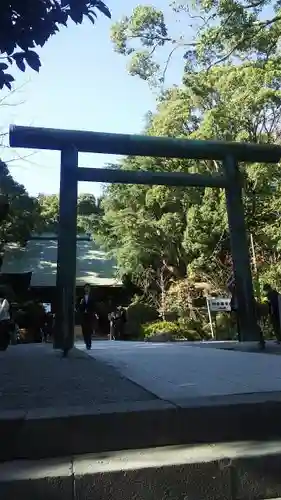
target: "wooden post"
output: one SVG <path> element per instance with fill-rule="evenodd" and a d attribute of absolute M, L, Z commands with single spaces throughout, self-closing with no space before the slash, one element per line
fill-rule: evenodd
<path fill-rule="evenodd" d="M 54 348 L 60 348 L 67 352 L 73 347 L 74 343 L 75 309 L 76 260 L 77 191 L 78 150 L 71 146 L 61 151 L 60 203 L 59 206 L 59 229 L 58 242 L 57 265 L 57 280 L 56 284 L 57 300 L 55 331 L 54 342 Z"/>
<path fill-rule="evenodd" d="M 245 221 L 242 194 L 242 185 L 241 178 L 237 162 L 232 156 L 228 156 L 224 161 L 224 169 L 229 181 L 229 186 L 226 190 L 226 201 L 228 217 L 232 258 L 238 309 L 237 313 L 241 336 L 241 341 L 261 340 L 261 333 L 257 321 L 252 280 L 250 256 L 249 251 L 246 225 Z"/>

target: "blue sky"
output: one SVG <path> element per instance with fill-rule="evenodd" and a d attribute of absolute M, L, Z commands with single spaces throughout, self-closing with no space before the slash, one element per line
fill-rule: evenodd
<path fill-rule="evenodd" d="M 21 88 L 5 101 L 13 105 L 1 106 L 1 130 L 6 131 L 9 124 L 27 125 L 99 131 L 119 133 L 139 133 L 143 129 L 145 112 L 155 108 L 155 94 L 149 89 L 148 85 L 137 77 L 131 77 L 126 70 L 126 58 L 115 53 L 110 39 L 110 21 L 100 14 L 95 26 L 86 21 L 81 27 L 71 24 L 50 40 L 40 52 L 42 67 L 39 74 L 29 70 L 24 73 L 14 70 L 13 74 L 16 78 L 16 86 Z M 15 179 L 23 184 L 33 196 L 39 192 L 52 193 L 59 191 L 59 152 L 37 152 L 4 148 L 1 152 L 2 159 L 9 162 L 11 172 Z M 119 20 L 122 15 L 130 15 L 133 8 L 140 4 L 152 4 L 148 1 L 108 0 L 107 4 L 112 10 L 112 21 Z M 104 155 L 88 155 L 80 154 L 80 166 L 99 166 L 114 159 Z M 169 83 L 179 83 L 181 74 L 182 60 L 180 56 L 173 64 Z M 89 183 L 80 183 L 78 191 L 98 193 L 100 188 Z M 153 5 L 159 8 L 167 7 L 169 2 L 164 0 L 154 0 Z"/>

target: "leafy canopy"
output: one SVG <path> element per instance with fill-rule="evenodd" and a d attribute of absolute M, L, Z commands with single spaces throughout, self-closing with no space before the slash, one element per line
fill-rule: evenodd
<path fill-rule="evenodd" d="M 69 19 L 80 25 L 86 17 L 94 24 L 97 15 L 95 10 L 98 10 L 108 17 L 111 17 L 110 12 L 102 0 L 1 0 L 0 9 L 0 50 L 1 56 L 0 71 L 0 90 L 5 86 L 11 89 L 11 84 L 15 79 L 10 73 L 10 68 L 14 62 L 21 71 L 25 71 L 27 65 L 36 71 L 39 71 L 41 64 L 39 56 L 35 50 L 38 46 L 42 48 L 51 36 L 59 32 L 61 26 L 67 26 Z"/>
<path fill-rule="evenodd" d="M 160 294 L 160 279 L 162 275 L 168 288 L 175 280 L 187 278 L 212 282 L 217 290 L 222 289 L 231 270 L 231 254 L 224 192 L 218 189 L 200 188 L 171 188 L 163 186 L 147 186 L 115 185 L 107 188 L 102 205 L 104 212 L 99 229 L 99 238 L 117 259 L 120 275 L 129 275 L 145 291 L 158 289 Z M 271 143 L 280 140 L 281 96 L 278 83 L 281 78 L 280 60 L 276 55 L 262 65 L 250 61 L 235 67 L 229 64 L 197 72 L 186 72 L 182 86 L 168 90 L 159 97 L 157 110 L 151 116 L 145 133 L 178 137 Z M 281 187 L 279 165 L 247 164 L 241 167 L 245 177 L 244 200 L 247 225 L 254 238 L 256 257 L 261 276 L 276 283 L 281 277 L 281 231 L 278 223 L 281 211 Z M 124 159 L 120 166 L 124 169 L 193 172 L 212 172 L 221 170 L 220 162 L 169 159 L 161 158 L 132 158 Z"/>
<path fill-rule="evenodd" d="M 77 211 L 77 229 L 79 233 L 92 233 L 98 224 L 101 213 L 101 199 L 96 199 L 94 195 L 85 193 L 78 196 Z M 39 218 L 36 230 L 40 232 L 49 232 L 54 233 L 58 232 L 59 222 L 59 196 L 56 194 L 49 195 L 39 194 L 38 198 L 39 212 L 40 217 Z"/>
<path fill-rule="evenodd" d="M 6 164 L 0 161 L 0 199 L 9 203 L 9 211 L 6 218 L 0 222 L 0 252 L 2 251 L 6 243 L 14 242 L 24 245 L 30 234 L 38 222 L 38 204 L 36 198 L 30 197 L 23 186 L 15 181 L 11 175 Z"/>
<path fill-rule="evenodd" d="M 163 11 L 147 5 L 140 5 L 134 9 L 130 16 L 125 16 L 112 26 L 111 37 L 116 51 L 128 57 L 128 70 L 131 75 L 137 75 L 153 84 L 159 83 L 163 84 L 168 69 L 172 60 L 177 57 L 182 57 L 187 71 L 194 69 L 198 70 L 229 61 L 236 63 L 247 60 L 254 60 L 265 61 L 272 56 L 279 54 L 279 48 L 281 28 L 281 10 L 279 1 L 265 0 L 198 0 L 193 3 L 187 0 L 182 0 L 163 5 Z"/>

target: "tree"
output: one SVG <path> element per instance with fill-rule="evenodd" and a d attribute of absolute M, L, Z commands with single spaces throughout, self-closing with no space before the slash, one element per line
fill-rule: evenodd
<path fill-rule="evenodd" d="M 78 196 L 77 209 L 77 229 L 79 233 L 91 233 L 95 232 L 95 228 L 98 227 L 100 215 L 101 215 L 100 199 L 96 199 L 94 195 L 90 194 L 81 194 Z M 37 231 L 42 232 L 46 232 L 57 233 L 59 225 L 59 195 L 55 194 L 49 195 L 39 194 L 38 199 L 40 214 L 37 227 Z"/>
<path fill-rule="evenodd" d="M 229 0 L 209 1 L 201 0 L 199 3 L 199 13 L 203 18 L 198 31 L 198 43 L 193 54 L 190 53 L 186 55 L 192 58 L 194 55 L 198 61 L 208 65 L 215 63 L 219 64 L 227 60 L 237 61 L 237 56 L 242 61 L 246 59 L 253 60 L 267 61 L 270 56 L 279 54 L 279 43 L 281 31 L 281 11 L 279 1 L 256 0 L 238 1 Z M 188 12 L 188 1 L 182 6 L 178 8 Z"/>
<path fill-rule="evenodd" d="M 78 196 L 77 211 L 77 227 L 79 232 L 85 233 L 95 234 L 99 227 L 100 219 L 102 214 L 101 203 L 101 198 L 97 198 L 91 194 L 83 193 Z"/>
<path fill-rule="evenodd" d="M 36 71 L 39 71 L 41 64 L 39 56 L 35 50 L 38 46 L 43 47 L 50 37 L 59 32 L 61 26 L 67 26 L 69 19 L 80 25 L 87 17 L 93 24 L 97 16 L 95 11 L 98 10 L 109 18 L 111 17 L 110 12 L 103 1 L 97 0 L 1 0 L 0 13 L 0 52 L 3 58 L 7 62 L 1 61 L 0 68 L 0 90 L 5 86 L 10 89 L 14 78 L 9 72 L 9 66 L 11 66 L 14 62 L 21 71 L 25 71 L 27 65 Z"/>
<path fill-rule="evenodd" d="M 140 284 L 145 292 L 160 291 L 156 278 L 165 266 L 165 279 L 172 283 L 188 276 L 188 280 L 211 282 L 217 290 L 223 290 L 231 269 L 231 254 L 224 192 L 218 189 L 202 188 L 171 188 L 163 186 L 146 186 L 117 185 L 107 188 L 103 202 L 104 214 L 100 228 L 100 239 L 116 258 L 120 274 L 129 275 Z M 273 57 L 262 65 L 246 62 L 239 66 L 223 65 L 200 71 L 185 73 L 183 87 L 169 89 L 159 97 L 157 111 L 151 115 L 146 133 L 154 135 L 164 135 L 197 139 L 215 139 L 272 143 L 280 140 L 281 94 L 278 83 L 281 77 L 279 57 Z M 262 280 L 270 275 L 275 283 L 281 278 L 281 231 L 279 227 L 281 184 L 278 165 L 253 164 L 240 166 L 245 177 L 244 200 L 248 231 L 254 234 L 257 258 Z M 221 169 L 221 162 L 157 158 L 128 158 L 121 163 L 121 169 L 134 169 L 210 173 Z"/>
<path fill-rule="evenodd" d="M 77 207 L 78 216 L 89 216 L 100 212 L 100 206 L 99 208 L 100 200 L 95 198 L 94 194 L 83 193 L 78 196 L 78 200 Z"/>
<path fill-rule="evenodd" d="M 234 62 L 249 60 L 267 61 L 270 56 L 279 54 L 279 45 L 281 29 L 281 9 L 278 1 L 256 0 L 200 0 L 193 4 L 186 0 L 171 2 L 169 11 L 166 7 L 165 12 L 147 5 L 140 5 L 134 9 L 130 16 L 125 16 L 118 22 L 113 25 L 111 36 L 115 50 L 129 59 L 128 69 L 131 75 L 137 75 L 153 84 L 164 82 L 166 73 L 173 58 L 180 55 L 187 71 L 194 69 L 198 70 L 230 60 Z"/>
<path fill-rule="evenodd" d="M 56 194 L 50 195 L 38 194 L 38 200 L 39 206 L 40 218 L 38 222 L 38 227 L 36 228 L 38 232 L 43 232 L 56 233 L 58 229 L 59 219 L 59 196 Z"/>
<path fill-rule="evenodd" d="M 121 186 L 117 185 L 109 187 L 103 203 L 105 213 L 101 227 L 101 238 L 104 230 L 104 244 L 115 252 L 118 260 L 121 275 L 130 274 L 134 275 L 136 279 L 147 268 L 152 266 L 155 270 L 164 266 L 168 272 L 177 275 L 185 275 L 186 267 L 178 239 L 181 238 L 182 232 L 185 226 L 185 198 L 181 188 L 170 189 L 160 186 L 151 187 L 141 186 Z M 142 168 L 153 169 L 155 165 L 151 159 L 146 166 L 145 160 L 132 158 L 126 161 L 125 166 L 135 170 Z"/>
<path fill-rule="evenodd" d="M 6 196 L 1 196 L 0 199 L 0 222 L 2 222 L 8 217 L 9 211 L 9 204 L 8 200 Z"/>
<path fill-rule="evenodd" d="M 6 215 L 1 222 L 0 229 L 0 251 L 2 251 L 5 244 L 9 242 L 14 242 L 24 245 L 38 221 L 38 204 L 35 198 L 30 197 L 23 186 L 14 181 L 5 163 L 0 162 L 0 194 L 6 205 Z M 7 211 L 7 203 L 9 209 Z"/>

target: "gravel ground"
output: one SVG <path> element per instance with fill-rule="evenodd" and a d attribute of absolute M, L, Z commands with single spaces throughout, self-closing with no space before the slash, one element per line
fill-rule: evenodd
<path fill-rule="evenodd" d="M 52 407 L 57 408 L 68 406 L 86 406 L 94 403 L 99 404 L 134 401 L 142 401 L 156 399 L 153 395 L 122 376 L 112 367 L 90 357 L 86 354 L 75 349 L 71 351 L 68 358 L 62 358 L 61 352 L 53 350 L 52 345 L 40 344 L 10 346 L 6 352 L 0 352 L 0 410 L 8 410 L 42 408 Z"/>

